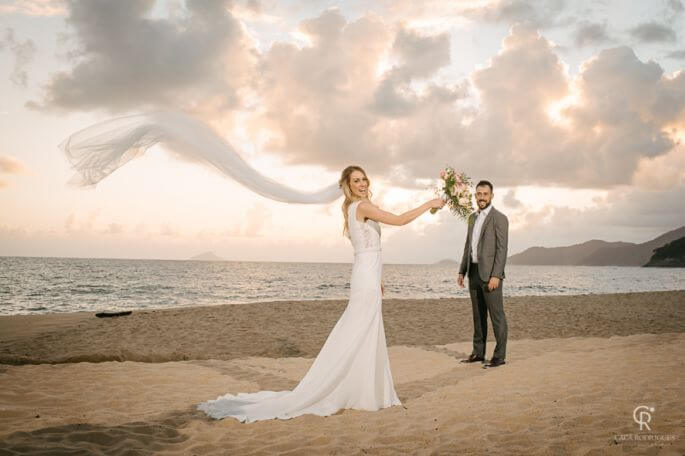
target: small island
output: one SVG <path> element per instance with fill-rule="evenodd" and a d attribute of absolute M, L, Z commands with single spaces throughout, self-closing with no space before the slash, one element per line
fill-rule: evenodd
<path fill-rule="evenodd" d="M 439 261 L 434 264 L 443 265 L 448 265 L 455 264 L 459 263 L 455 260 L 453 259 L 443 259 Z"/>
<path fill-rule="evenodd" d="M 201 261 L 225 261 L 224 259 L 216 255 L 212 252 L 211 251 L 207 251 L 195 256 L 191 257 L 190 260 Z"/>
<path fill-rule="evenodd" d="M 685 237 L 682 237 L 654 250 L 654 253 L 648 263 L 643 266 L 647 267 L 685 267 Z"/>

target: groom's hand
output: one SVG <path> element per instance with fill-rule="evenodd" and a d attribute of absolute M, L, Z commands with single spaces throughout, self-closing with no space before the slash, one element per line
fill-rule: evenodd
<path fill-rule="evenodd" d="M 461 288 L 464 288 L 464 275 L 462 274 L 458 274 L 458 280 L 457 278 L 458 284 Z"/>
<path fill-rule="evenodd" d="M 497 277 L 491 277 L 488 283 L 488 287 L 489 291 L 493 291 L 493 290 L 497 289 L 500 283 L 500 279 Z"/>

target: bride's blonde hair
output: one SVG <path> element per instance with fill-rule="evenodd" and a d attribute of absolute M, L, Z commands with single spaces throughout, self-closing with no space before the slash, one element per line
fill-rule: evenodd
<path fill-rule="evenodd" d="M 349 230 L 348 209 L 351 203 L 359 198 L 354 195 L 350 187 L 349 181 L 352 172 L 357 171 L 361 172 L 367 180 L 367 194 L 369 199 L 371 198 L 372 194 L 370 190 L 370 181 L 365 171 L 360 166 L 352 165 L 345 168 L 342 172 L 339 181 L 339 185 L 345 196 L 342 206 L 342 210 L 344 217 L 343 235 L 349 238 Z"/>

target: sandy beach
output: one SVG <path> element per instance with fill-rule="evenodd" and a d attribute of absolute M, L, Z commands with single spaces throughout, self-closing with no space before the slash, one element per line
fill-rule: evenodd
<path fill-rule="evenodd" d="M 464 299 L 422 300 L 385 300 L 383 308 L 390 359 L 397 392 L 404 405 L 375 412 L 343 410 L 329 417 L 307 415 L 288 420 L 274 420 L 245 424 L 229 419 L 214 421 L 195 409 L 195 404 L 228 392 L 290 389 L 299 383 L 347 303 L 343 301 L 303 301 L 139 311 L 123 318 L 99 319 L 88 313 L 0 317 L 0 454 L 403 454 L 555 454 L 562 455 L 685 454 L 685 358 L 685 291 L 628 294 L 505 298 L 509 335 L 507 365 L 493 369 L 458 363 L 471 352 L 471 303 Z M 653 407 L 649 430 L 640 431 L 632 413 L 639 404 Z M 490 357 L 495 344 L 490 342 L 487 350 Z"/>

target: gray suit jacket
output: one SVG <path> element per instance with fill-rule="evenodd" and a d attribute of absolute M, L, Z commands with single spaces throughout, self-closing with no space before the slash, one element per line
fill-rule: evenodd
<path fill-rule="evenodd" d="M 504 270 L 507 257 L 508 233 L 508 219 L 504 214 L 492 207 L 483 223 L 480 237 L 478 243 L 478 250 L 477 255 L 479 276 L 485 282 L 489 281 L 490 277 L 497 277 L 504 280 L 505 275 Z M 458 273 L 468 276 L 469 267 L 471 262 L 470 258 L 471 254 L 471 241 L 477 213 L 474 212 L 469 218 L 468 223 L 468 231 L 462 259 Z"/>

